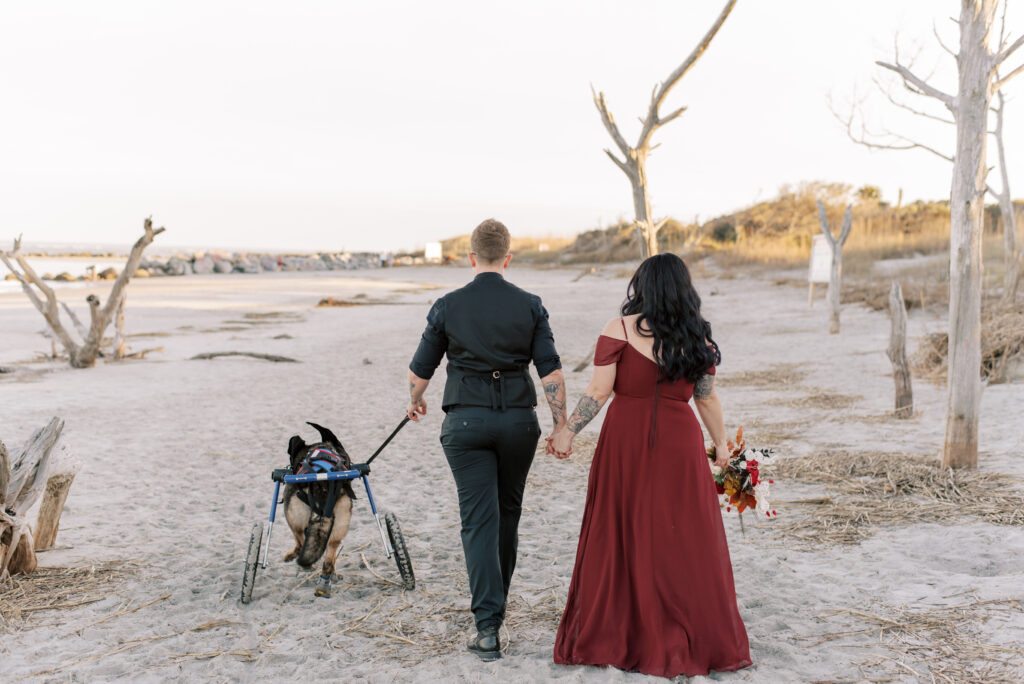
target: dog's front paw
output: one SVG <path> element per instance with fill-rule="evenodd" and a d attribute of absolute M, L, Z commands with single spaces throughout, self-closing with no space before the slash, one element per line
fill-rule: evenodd
<path fill-rule="evenodd" d="M 284 562 L 289 562 L 293 560 L 298 557 L 300 550 L 296 548 L 285 553 L 282 558 Z"/>
<path fill-rule="evenodd" d="M 318 597 L 330 597 L 332 593 L 331 583 L 331 579 L 329 575 L 320 575 L 317 582 L 314 593 Z"/>

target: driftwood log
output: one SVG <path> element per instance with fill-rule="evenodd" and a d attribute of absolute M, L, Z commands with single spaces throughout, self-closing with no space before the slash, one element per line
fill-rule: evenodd
<path fill-rule="evenodd" d="M 274 362 L 297 363 L 297 360 L 289 357 L 251 352 L 233 351 L 222 352 L 202 353 L 194 356 L 189 360 L 209 360 L 220 357 L 239 356 L 249 357 Z"/>
<path fill-rule="evenodd" d="M 841 288 L 843 248 L 849 236 L 852 225 L 852 207 L 848 205 L 845 211 L 841 228 L 838 236 L 834 236 L 831 229 L 825 207 L 822 201 L 818 200 L 817 205 L 821 229 L 828 242 L 832 252 L 829 284 L 827 294 L 830 310 L 830 323 L 829 330 L 830 334 L 836 334 L 840 332 L 840 292 Z"/>
<path fill-rule="evenodd" d="M 887 355 L 892 364 L 895 389 L 894 411 L 897 418 L 910 418 L 913 414 L 913 398 L 910 372 L 906 352 L 907 314 L 901 286 L 897 281 L 893 281 L 889 296 L 889 305 L 891 320 L 891 332 Z"/>
<path fill-rule="evenodd" d="M 78 468 L 78 463 L 69 457 L 65 449 L 57 447 L 65 421 L 54 417 L 47 426 L 35 432 L 23 447 L 9 454 L 5 448 L 0 448 L 0 540 L 0 576 L 32 572 L 37 566 L 36 551 L 52 547 L 56 537 L 60 518 L 68 492 Z M 40 536 L 36 537 L 27 521 L 27 512 L 43 497 L 36 529 Z"/>
<path fill-rule="evenodd" d="M 105 304 L 95 295 L 90 295 L 86 298 L 90 312 L 90 324 L 86 326 L 64 306 L 66 312 L 81 339 L 81 343 L 75 340 L 61 320 L 61 306 L 53 289 L 44 282 L 21 253 L 21 238 L 15 239 L 12 251 L 0 253 L 0 260 L 15 277 L 30 300 L 43 316 L 52 334 L 63 347 L 72 367 L 81 368 L 94 366 L 99 355 L 104 333 L 120 309 L 121 324 L 123 329 L 123 299 L 128 283 L 139 267 L 145 249 L 165 228 L 153 228 L 151 219 L 147 218 L 144 223 L 144 233 L 133 246 L 123 270 L 117 277 Z"/>

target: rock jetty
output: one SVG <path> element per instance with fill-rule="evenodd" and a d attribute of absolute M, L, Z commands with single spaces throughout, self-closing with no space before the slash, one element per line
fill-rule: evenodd
<path fill-rule="evenodd" d="M 382 264 L 379 253 L 322 253 L 311 255 L 282 255 L 212 252 L 198 252 L 191 255 L 179 254 L 169 257 L 144 258 L 135 276 L 142 277 L 173 276 L 240 273 L 249 274 L 289 271 L 326 271 L 380 268 Z M 112 279 L 117 277 L 117 271 L 111 267 L 96 275 L 94 279 Z M 76 279 L 65 272 L 55 278 L 61 280 L 72 280 Z M 43 279 L 55 279 L 48 273 Z M 76 280 L 86 280 L 85 276 Z"/>

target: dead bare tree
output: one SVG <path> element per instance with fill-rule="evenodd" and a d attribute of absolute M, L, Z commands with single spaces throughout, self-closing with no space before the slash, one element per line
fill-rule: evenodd
<path fill-rule="evenodd" d="M 607 155 L 631 182 L 635 216 L 635 224 L 643 258 L 659 253 L 657 237 L 658 231 L 663 223 L 657 225 L 653 222 L 646 168 L 646 161 L 652 150 L 651 139 L 657 129 L 679 117 L 688 107 L 683 106 L 662 117 L 658 111 L 669 92 L 694 65 L 703 54 L 735 6 L 737 0 L 729 0 L 712 26 L 682 64 L 675 69 L 664 82 L 654 87 L 646 117 L 641 120 L 642 127 L 637 143 L 631 147 L 625 140 L 608 107 L 603 93 L 592 90 L 594 101 L 605 127 L 623 158 L 617 157 L 609 148 L 604 150 Z"/>
<path fill-rule="evenodd" d="M 923 149 L 953 163 L 951 187 L 950 278 L 949 329 L 946 426 L 942 462 L 942 467 L 975 467 L 977 463 L 978 439 L 978 421 L 982 388 L 980 323 L 982 278 L 981 247 L 987 168 L 986 164 L 988 120 L 992 99 L 1010 80 L 1024 71 L 1024 63 L 1000 77 L 1000 69 L 1024 43 L 1024 35 L 1011 43 L 1002 38 L 996 50 L 992 50 L 991 35 L 998 0 L 961 0 L 961 12 L 957 22 L 959 29 L 959 51 L 955 53 L 944 45 L 944 49 L 956 58 L 958 78 L 957 94 L 946 93 L 915 74 L 908 65 L 901 62 L 898 51 L 893 63 L 878 61 L 878 65 L 898 75 L 904 87 L 910 94 L 939 102 L 953 116 L 949 118 L 928 113 L 908 105 L 895 103 L 913 113 L 954 124 L 956 129 L 955 154 L 947 155 L 928 145 L 897 134 L 897 142 L 882 143 L 869 140 L 866 134 L 854 135 L 852 115 L 846 122 L 848 133 L 857 142 L 878 149 Z"/>
<path fill-rule="evenodd" d="M 63 307 L 81 339 L 81 344 L 75 340 L 62 323 L 60 313 L 60 304 L 54 291 L 36 273 L 21 252 L 21 238 L 15 239 L 12 251 L 0 253 L 0 260 L 17 279 L 30 300 L 43 316 L 49 328 L 65 350 L 72 367 L 79 368 L 93 367 L 100 352 L 100 348 L 105 332 L 121 306 L 129 281 L 138 268 L 144 251 L 165 228 L 153 228 L 151 219 L 147 218 L 144 223 L 144 233 L 132 247 L 124 268 L 115 281 L 105 304 L 103 306 L 96 295 L 90 295 L 86 298 L 90 311 L 90 324 L 86 328 L 67 306 Z"/>
<path fill-rule="evenodd" d="M 997 192 L 989 185 L 988 192 L 998 200 L 1003 223 L 1004 247 L 1004 263 L 1005 267 L 1003 297 L 1003 302 L 1011 302 L 1015 300 L 1020 278 L 1020 260 L 1024 254 L 1017 243 L 1015 216 L 1015 211 L 1010 188 L 1003 131 L 1006 101 L 1003 91 L 998 89 L 995 95 L 999 105 L 992 108 L 996 123 L 993 135 L 995 140 L 1001 179 L 1001 191 Z M 1007 50 L 1006 28 L 1006 15 L 1009 4 L 1008 0 L 1004 0 L 1003 9 L 1000 25 L 999 51 Z M 1000 84 L 998 65 L 994 71 L 994 79 Z"/>
<path fill-rule="evenodd" d="M 847 205 L 839 234 L 834 236 L 831 229 L 825 207 L 822 201 L 818 199 L 817 204 L 821 229 L 829 244 L 832 254 L 827 298 L 830 308 L 830 334 L 838 334 L 840 330 L 840 296 L 842 273 L 843 248 L 849 236 L 852 225 L 852 205 Z"/>
<path fill-rule="evenodd" d="M 998 193 L 989 185 L 988 192 L 998 200 L 1003 226 L 1005 271 L 1004 276 L 1003 302 L 1013 302 L 1016 298 L 1021 272 L 1020 264 L 1022 252 L 1016 238 L 1015 210 L 1010 189 L 1003 135 L 1004 112 L 1006 100 L 1001 91 L 996 94 L 999 105 L 993 108 L 996 119 L 996 125 L 993 134 L 995 138 L 1001 178 L 1001 189 Z"/>

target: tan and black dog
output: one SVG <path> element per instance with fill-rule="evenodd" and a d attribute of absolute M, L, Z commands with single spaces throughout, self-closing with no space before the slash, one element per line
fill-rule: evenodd
<path fill-rule="evenodd" d="M 295 538 L 296 546 L 284 555 L 283 561 L 296 560 L 299 565 L 308 568 L 323 556 L 321 573 L 314 595 L 326 597 L 331 596 L 331 583 L 340 546 L 349 529 L 354 494 L 349 480 L 302 484 L 287 484 L 284 491 L 285 516 Z M 352 468 L 351 460 L 338 438 L 328 429 L 313 423 L 308 423 L 320 433 L 321 441 L 309 445 L 298 435 L 291 437 L 288 448 L 292 473 L 297 474 L 304 472 L 322 472 Z"/>

